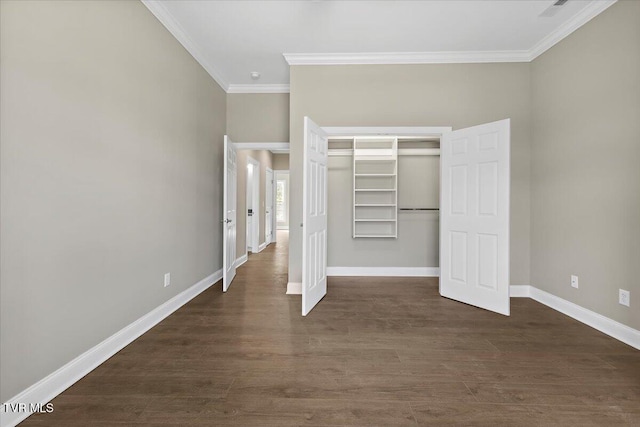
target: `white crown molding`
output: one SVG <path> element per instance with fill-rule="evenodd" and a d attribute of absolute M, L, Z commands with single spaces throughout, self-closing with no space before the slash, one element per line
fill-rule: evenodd
<path fill-rule="evenodd" d="M 458 63 L 493 63 L 530 62 L 562 40 L 586 23 L 615 3 L 618 0 L 593 0 L 582 10 L 528 50 L 506 51 L 460 51 L 438 52 L 392 52 L 370 53 L 288 53 L 282 54 L 289 65 L 372 65 L 395 64 L 435 64 Z M 248 94 L 271 93 L 290 93 L 290 84 L 229 84 L 206 59 L 199 48 L 159 0 L 140 0 L 151 12 L 202 66 L 226 93 Z"/>
<path fill-rule="evenodd" d="M 439 277 L 440 270 L 439 267 L 327 267 L 327 276 L 348 276 L 381 277 Z"/>
<path fill-rule="evenodd" d="M 461 63 L 521 62 L 526 62 L 530 60 L 528 51 L 465 51 L 457 52 L 391 52 L 369 53 L 288 53 L 282 54 L 289 65 L 355 65 L 432 64 Z"/>
<path fill-rule="evenodd" d="M 591 2 L 572 18 L 545 37 L 529 50 L 530 61 L 532 61 L 568 36 L 595 17 L 614 4 L 618 0 L 596 0 Z"/>
<path fill-rule="evenodd" d="M 30 403 L 40 403 L 44 405 L 104 362 L 192 299 L 219 281 L 222 277 L 222 268 L 167 301 L 69 362 L 57 370 L 26 389 L 3 404 L 0 413 L 0 427 L 14 427 L 33 413 L 29 410 L 22 412 L 11 412 L 3 410 L 8 404 L 27 403 L 27 409 Z"/>
<path fill-rule="evenodd" d="M 288 53 L 282 54 L 289 65 L 355 65 L 420 64 L 471 63 L 491 63 L 530 62 L 614 4 L 618 0 L 593 0 L 577 14 L 541 40 L 529 50 L 505 51 L 460 51 L 438 52 L 392 52 L 370 53 Z M 250 94 L 267 93 L 290 93 L 290 84 L 228 84 L 212 64 L 208 62 L 197 45 L 192 40 L 159 0 L 140 0 L 151 12 L 201 65 L 226 93 Z"/>
<path fill-rule="evenodd" d="M 640 331 L 571 302 L 539 289 L 533 286 L 523 285 L 511 286 L 510 287 L 510 297 L 527 297 L 566 315 L 633 347 L 640 350 Z"/>
<path fill-rule="evenodd" d="M 280 93 L 290 93 L 290 84 L 230 84 L 228 88 L 227 93 L 239 94 L 258 94 L 263 93 L 267 94 Z"/>
<path fill-rule="evenodd" d="M 351 53 L 288 53 L 282 54 L 289 65 L 361 65 L 426 64 L 461 63 L 495 63 L 518 62 L 530 62 L 568 36 L 615 3 L 618 0 L 593 0 L 573 17 L 545 37 L 529 50 L 507 51 L 413 52 Z"/>
<path fill-rule="evenodd" d="M 192 40 L 159 0 L 140 0 L 150 11 L 182 45 L 193 57 L 209 74 L 226 93 L 228 91 L 229 85 L 212 64 L 209 63 L 196 44 Z"/>

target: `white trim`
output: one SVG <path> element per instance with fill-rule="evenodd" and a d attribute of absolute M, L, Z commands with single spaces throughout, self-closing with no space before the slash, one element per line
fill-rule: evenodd
<path fill-rule="evenodd" d="M 353 149 L 329 149 L 327 153 L 329 157 L 337 157 L 344 156 L 349 157 L 353 156 Z"/>
<path fill-rule="evenodd" d="M 290 142 L 246 142 L 242 143 L 234 143 L 234 144 L 238 150 L 266 150 L 273 151 L 273 150 L 289 152 L 290 146 Z"/>
<path fill-rule="evenodd" d="M 511 297 L 528 297 L 587 325 L 635 348 L 640 350 L 640 331 L 637 330 L 602 315 L 532 286 L 510 286 Z"/>
<path fill-rule="evenodd" d="M 245 254 L 237 258 L 235 262 L 235 268 L 238 268 L 244 264 L 248 259 L 248 255 L 246 252 Z"/>
<path fill-rule="evenodd" d="M 530 62 L 530 51 L 459 51 L 437 52 L 401 52 L 359 53 L 286 53 L 282 55 L 290 66 L 311 65 L 372 65 L 395 64 L 433 64 L 456 63 L 484 63 L 507 62 Z"/>
<path fill-rule="evenodd" d="M 288 281 L 286 294 L 289 295 L 301 295 L 302 293 L 302 283 L 300 282 L 289 282 Z"/>
<path fill-rule="evenodd" d="M 445 133 L 452 131 L 452 127 L 413 127 L 409 126 L 403 127 L 392 126 L 362 127 L 346 126 L 348 127 L 341 126 L 343 127 L 321 127 L 329 136 L 361 136 L 378 135 L 407 136 L 440 136 Z"/>
<path fill-rule="evenodd" d="M 228 87 L 227 93 L 238 94 L 257 94 L 264 93 L 268 94 L 281 93 L 290 93 L 290 84 L 230 84 Z"/>
<path fill-rule="evenodd" d="M 258 253 L 264 250 L 267 246 L 268 245 L 266 241 L 260 244 L 259 245 L 258 249 Z"/>
<path fill-rule="evenodd" d="M 5 404 L 14 403 L 40 403 L 44 405 L 75 383 L 123 348 L 129 344 L 205 290 L 222 279 L 222 268 L 146 314 L 63 366 L 7 401 Z M 8 412 L 0 411 L 0 427 L 15 426 L 29 416 L 32 412 Z"/>
<path fill-rule="evenodd" d="M 205 56 L 193 40 L 188 36 L 186 32 L 159 0 L 140 0 L 149 10 L 191 55 L 208 73 L 226 93 L 228 91 L 229 85 L 213 65 L 208 62 Z"/>
<path fill-rule="evenodd" d="M 337 267 L 327 267 L 327 276 L 351 276 L 374 277 L 439 277 L 440 270 L 439 267 Z"/>
<path fill-rule="evenodd" d="M 530 298 L 530 286 L 526 285 L 511 285 L 510 288 L 510 297 L 523 297 Z"/>
<path fill-rule="evenodd" d="M 591 2 L 572 18 L 564 23 L 541 40 L 529 50 L 530 61 L 532 61 L 568 36 L 595 17 L 614 4 L 618 0 L 597 0 Z"/>
<path fill-rule="evenodd" d="M 397 149 L 397 156 L 440 156 L 440 148 L 413 148 L 411 149 Z M 328 156 L 353 156 L 353 149 L 328 149 Z"/>

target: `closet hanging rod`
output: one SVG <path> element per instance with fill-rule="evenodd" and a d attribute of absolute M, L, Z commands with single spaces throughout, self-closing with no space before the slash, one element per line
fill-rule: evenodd
<path fill-rule="evenodd" d="M 439 208 L 399 208 L 399 210 L 404 211 L 439 211 Z"/>

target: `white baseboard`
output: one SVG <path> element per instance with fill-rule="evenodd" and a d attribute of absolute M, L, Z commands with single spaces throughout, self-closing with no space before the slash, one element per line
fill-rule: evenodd
<path fill-rule="evenodd" d="M 267 245 L 268 245 L 266 241 L 262 243 L 261 243 L 258 248 L 258 253 L 265 249 Z"/>
<path fill-rule="evenodd" d="M 566 300 L 532 286 L 510 286 L 510 295 L 513 297 L 529 297 L 547 306 L 587 325 L 635 348 L 640 350 L 640 331 Z"/>
<path fill-rule="evenodd" d="M 178 309 L 222 278 L 222 268 L 214 273 L 172 298 L 98 344 L 49 375 L 12 398 L 2 405 L 2 410 L 0 414 L 0 427 L 13 427 L 28 417 L 33 412 L 28 410 L 30 404 L 41 403 L 43 406 L 119 351 Z M 27 411 L 21 412 L 4 412 L 7 404 L 26 403 Z"/>
<path fill-rule="evenodd" d="M 298 282 L 289 282 L 288 281 L 286 294 L 291 295 L 301 295 L 302 293 L 302 283 Z"/>
<path fill-rule="evenodd" d="M 528 285 L 511 285 L 510 288 L 510 297 L 525 297 L 529 298 L 530 296 L 530 288 L 532 288 Z"/>
<path fill-rule="evenodd" d="M 327 276 L 362 276 L 399 277 L 439 277 L 440 270 L 439 267 L 327 267 Z"/>
<path fill-rule="evenodd" d="M 246 253 L 235 260 L 235 267 L 237 268 L 244 264 L 248 259 L 248 254 Z"/>

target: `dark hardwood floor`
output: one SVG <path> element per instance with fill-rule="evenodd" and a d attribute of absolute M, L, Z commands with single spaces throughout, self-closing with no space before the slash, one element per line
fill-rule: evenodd
<path fill-rule="evenodd" d="M 582 426 L 640 425 L 640 352 L 529 299 L 512 299 L 512 317 L 505 317 L 439 297 L 436 278 L 330 278 L 328 294 L 306 319 L 300 316 L 300 296 L 285 296 L 287 277 L 287 234 L 279 233 L 280 244 L 270 246 L 241 267 L 228 293 L 222 295 L 220 282 L 213 286 L 53 400 L 54 413 L 30 416 L 22 425 L 71 426 L 153 425 L 243 426 L 342 425 L 378 426 L 453 425 L 522 426 L 537 425 Z"/>

